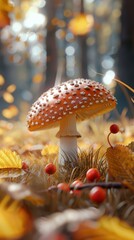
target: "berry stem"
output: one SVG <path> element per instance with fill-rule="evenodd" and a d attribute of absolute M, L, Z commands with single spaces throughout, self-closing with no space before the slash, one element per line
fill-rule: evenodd
<path fill-rule="evenodd" d="M 113 147 L 110 142 L 110 138 L 109 140 L 111 133 L 112 132 L 110 132 L 107 137 L 107 140 L 110 146 L 110 147 L 114 148 Z"/>
<path fill-rule="evenodd" d="M 50 173 L 47 178 L 48 184 L 48 186 L 51 186 L 51 178 Z"/>

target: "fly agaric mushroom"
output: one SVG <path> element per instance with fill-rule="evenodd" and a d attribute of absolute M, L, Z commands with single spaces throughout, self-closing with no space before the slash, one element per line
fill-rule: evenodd
<path fill-rule="evenodd" d="M 110 91 L 106 89 L 103 85 L 97 82 L 85 79 L 76 79 L 74 80 L 70 80 L 54 87 L 50 89 L 46 92 L 42 94 L 39 98 L 32 106 L 30 111 L 28 115 L 28 130 L 33 131 L 40 130 L 55 127 L 59 125 L 60 129 L 56 136 L 60 139 L 60 144 L 59 163 L 64 165 L 66 157 L 73 153 L 74 158 L 78 159 L 77 150 L 77 137 L 81 137 L 76 128 L 76 120 L 84 120 L 96 116 L 103 114 L 112 110 L 116 105 L 116 101 L 115 97 L 111 95 Z"/>

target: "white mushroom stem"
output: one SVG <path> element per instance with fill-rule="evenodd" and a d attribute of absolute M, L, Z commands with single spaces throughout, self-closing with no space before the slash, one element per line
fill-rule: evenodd
<path fill-rule="evenodd" d="M 77 140 L 77 137 L 81 137 L 81 135 L 77 132 L 76 125 L 76 116 L 75 114 L 73 115 L 69 115 L 63 118 L 60 122 L 60 129 L 56 136 L 60 138 L 60 145 L 59 158 L 59 162 L 61 165 L 65 165 L 64 164 L 67 159 L 68 158 L 73 161 L 73 160 L 76 161 L 78 160 Z"/>

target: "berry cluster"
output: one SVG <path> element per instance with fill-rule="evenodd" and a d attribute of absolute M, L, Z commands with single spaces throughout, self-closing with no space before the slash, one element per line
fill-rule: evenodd
<path fill-rule="evenodd" d="M 97 181 L 99 181 L 101 177 L 101 175 L 98 169 L 96 168 L 90 168 L 86 173 L 86 174 L 85 178 L 87 183 L 95 183 L 95 184 L 91 189 L 89 193 L 89 197 L 90 201 L 95 203 L 99 204 L 105 201 L 106 199 L 106 194 L 107 196 L 106 190 L 105 188 L 101 186 L 97 186 Z M 79 179 L 78 179 L 73 182 L 72 182 L 71 186 L 67 183 L 63 182 L 58 184 L 57 187 L 58 190 L 67 192 L 74 195 L 79 196 L 77 197 L 81 196 L 82 191 L 80 190 L 84 188 L 84 183 Z M 110 132 L 107 137 L 108 142 L 111 147 L 113 147 L 110 142 L 109 139 L 109 138 L 111 134 L 115 134 L 119 132 L 121 132 L 119 126 L 116 124 L 112 124 L 110 127 Z M 45 166 L 45 174 L 46 172 L 49 176 L 55 173 L 56 171 L 56 166 L 52 163 L 50 163 Z"/>
<path fill-rule="evenodd" d="M 71 186 L 67 183 L 63 182 L 58 184 L 57 187 L 58 190 L 62 191 L 67 192 L 76 196 L 80 197 L 82 192 L 81 190 L 83 186 L 83 182 L 80 180 L 78 179 L 73 182 L 72 182 Z M 89 197 L 90 201 L 94 202 L 98 204 L 102 203 L 106 198 L 106 190 L 101 187 L 97 186 L 96 186 L 92 188 L 89 193 Z M 90 168 L 86 173 L 86 181 L 89 182 L 96 182 L 100 180 L 101 175 L 98 169 L 96 168 Z M 56 171 L 56 166 L 52 163 L 50 163 L 46 165 L 44 170 L 46 174 L 50 175 L 49 176 L 55 173 Z"/>
<path fill-rule="evenodd" d="M 73 182 L 72 183 L 70 187 L 69 184 L 65 183 L 59 183 L 57 186 L 58 190 L 62 191 L 69 192 L 69 193 L 74 195 L 80 197 L 82 192 L 81 189 L 83 189 L 84 185 L 82 181 L 78 179 Z M 99 204 L 105 201 L 106 197 L 106 190 L 101 187 L 100 187 L 96 185 L 96 186 L 91 189 L 89 193 L 89 197 L 90 201 L 94 202 L 95 203 Z M 100 180 L 101 175 L 97 168 L 90 168 L 86 173 L 86 182 L 92 182 L 96 183 L 99 179 Z"/>

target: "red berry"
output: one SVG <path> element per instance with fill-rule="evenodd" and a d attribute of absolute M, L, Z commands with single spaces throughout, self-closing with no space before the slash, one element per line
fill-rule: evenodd
<path fill-rule="evenodd" d="M 45 170 L 46 173 L 50 175 L 54 174 L 56 171 L 56 166 L 52 163 L 50 163 L 46 165 L 44 170 Z"/>
<path fill-rule="evenodd" d="M 75 180 L 71 185 L 72 187 L 76 187 L 76 188 L 83 185 L 83 182 L 79 180 Z M 70 193 L 75 195 L 80 196 L 81 194 L 81 190 L 71 190 Z"/>
<path fill-rule="evenodd" d="M 60 233 L 56 233 L 55 235 L 51 237 L 51 240 L 67 240 L 67 238 L 65 237 L 66 236 Z"/>
<path fill-rule="evenodd" d="M 98 203 L 98 204 L 103 202 L 106 198 L 106 190 L 101 187 L 95 186 L 97 187 L 93 187 L 90 192 L 89 195 L 90 200 L 93 202 Z"/>
<path fill-rule="evenodd" d="M 110 127 L 110 132 L 114 134 L 118 133 L 119 131 L 119 126 L 116 124 L 112 124 Z"/>
<path fill-rule="evenodd" d="M 99 180 L 100 178 L 100 173 L 97 168 L 92 168 L 88 170 L 86 174 L 86 177 L 87 181 L 92 182 L 96 180 Z"/>
<path fill-rule="evenodd" d="M 29 167 L 27 163 L 26 162 L 22 162 L 22 168 L 24 171 L 28 171 L 29 169 Z"/>
<path fill-rule="evenodd" d="M 70 187 L 69 184 L 65 183 L 60 183 L 57 185 L 58 189 L 59 189 L 63 191 L 68 192 L 70 191 Z"/>
<path fill-rule="evenodd" d="M 82 181 L 78 179 L 79 180 L 74 180 L 76 181 L 72 182 L 71 186 L 76 186 L 74 187 L 78 186 L 82 186 L 83 184 L 83 182 Z"/>

